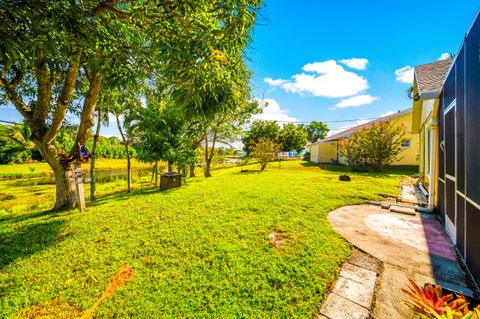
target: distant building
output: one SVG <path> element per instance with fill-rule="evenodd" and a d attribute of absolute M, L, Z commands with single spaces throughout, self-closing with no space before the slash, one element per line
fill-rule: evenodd
<path fill-rule="evenodd" d="M 361 125 L 356 126 L 326 138 L 315 143 L 308 144 L 310 151 L 310 161 L 314 163 L 336 163 L 345 165 L 349 162 L 345 156 L 341 155 L 339 141 L 347 139 L 352 135 L 364 128 L 371 126 L 378 123 L 390 121 L 394 125 L 403 125 L 406 129 L 406 133 L 402 145 L 403 151 L 399 154 L 399 159 L 391 165 L 419 165 L 418 152 L 419 138 L 418 134 L 411 133 L 412 121 L 412 109 L 410 108 Z"/>

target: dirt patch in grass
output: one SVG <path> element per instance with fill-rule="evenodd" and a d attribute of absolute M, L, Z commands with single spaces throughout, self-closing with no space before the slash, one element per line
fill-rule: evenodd
<path fill-rule="evenodd" d="M 277 248 L 281 248 L 283 244 L 285 244 L 288 240 L 287 236 L 286 238 L 283 231 L 281 230 L 273 230 L 269 235 L 269 244 L 273 247 L 279 249 Z"/>

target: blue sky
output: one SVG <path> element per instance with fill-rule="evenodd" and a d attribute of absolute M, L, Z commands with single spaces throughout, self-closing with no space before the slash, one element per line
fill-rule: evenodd
<path fill-rule="evenodd" d="M 399 73 L 399 80 L 394 72 L 408 66 L 412 67 L 439 59 L 442 53 L 456 53 L 468 28 L 473 20 L 480 5 L 480 1 L 464 0 L 450 1 L 438 0 L 434 1 L 410 0 L 397 1 L 353 0 L 334 1 L 314 0 L 287 1 L 283 0 L 266 0 L 265 19 L 256 27 L 252 47 L 249 51 L 250 60 L 249 65 L 254 74 L 253 84 L 256 96 L 271 102 L 266 114 L 258 118 L 307 121 L 318 120 L 329 121 L 351 119 L 373 118 L 394 111 L 410 107 L 410 103 L 405 94 L 412 73 Z M 369 60 L 358 60 L 349 66 L 338 61 L 354 58 Z M 353 123 L 329 124 L 333 129 Z M 357 105 L 368 102 L 372 104 Z"/>
<path fill-rule="evenodd" d="M 480 1 L 470 0 L 447 1 L 443 0 L 405 0 L 401 1 L 353 0 L 334 1 L 320 0 L 265 0 L 266 6 L 263 11 L 264 18 L 259 20 L 254 33 L 252 46 L 248 51 L 250 59 L 248 63 L 254 75 L 252 82 L 256 98 L 264 99 L 270 103 L 264 114 L 256 118 L 280 120 L 307 121 L 317 120 L 328 121 L 371 118 L 411 106 L 405 94 L 412 73 L 399 73 L 404 82 L 399 81 L 395 72 L 404 68 L 435 61 L 444 53 L 456 52 L 480 5 Z M 13 108 L 1 108 L 0 119 L 17 121 L 22 119 Z M 353 125 L 357 122 L 328 124 L 333 129 Z M 104 135 L 117 135 L 116 129 L 112 126 L 103 130 Z M 348 61 L 355 58 L 360 60 Z"/>

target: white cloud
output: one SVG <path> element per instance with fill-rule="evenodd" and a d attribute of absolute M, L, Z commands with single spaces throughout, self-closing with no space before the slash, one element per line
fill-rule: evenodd
<path fill-rule="evenodd" d="M 413 83 L 414 75 L 414 68 L 412 68 L 412 67 L 408 65 L 406 66 L 396 70 L 395 73 L 396 77 L 396 81 L 404 83 L 411 84 Z"/>
<path fill-rule="evenodd" d="M 450 59 L 451 56 L 450 53 L 445 52 L 447 53 L 442 53 L 438 59 L 438 61 L 440 61 Z"/>
<path fill-rule="evenodd" d="M 280 79 L 275 80 L 269 77 L 268 77 L 264 79 L 264 81 L 272 86 L 280 86 L 288 82 L 288 80 L 284 80 Z"/>
<path fill-rule="evenodd" d="M 294 122 L 298 122 L 299 120 L 293 117 L 288 115 L 289 110 L 281 108 L 279 104 L 273 99 L 266 99 L 262 100 L 258 100 L 260 105 L 263 110 L 262 113 L 252 116 L 252 120 L 260 120 L 277 121 Z"/>
<path fill-rule="evenodd" d="M 355 73 L 346 70 L 334 60 L 317 62 L 306 64 L 303 68 L 304 73 L 293 75 L 291 80 L 266 78 L 264 81 L 271 85 L 283 88 L 285 91 L 300 94 L 310 94 L 317 97 L 338 98 L 343 98 L 356 95 L 368 89 L 368 82 L 366 78 Z"/>
<path fill-rule="evenodd" d="M 360 95 L 345 99 L 335 105 L 336 108 L 357 107 L 359 106 L 372 104 L 374 101 L 379 100 L 379 98 L 366 94 L 364 95 Z"/>
<path fill-rule="evenodd" d="M 367 60 L 369 59 L 361 58 L 353 58 L 349 59 L 343 59 L 339 61 L 341 63 L 353 69 L 364 70 L 366 70 L 367 65 L 369 61 Z"/>
<path fill-rule="evenodd" d="M 319 62 L 309 63 L 305 65 L 302 69 L 307 72 L 314 72 L 320 74 L 325 74 L 343 72 L 344 70 L 342 66 L 338 65 L 336 61 L 334 60 L 330 60 L 323 62 Z"/>

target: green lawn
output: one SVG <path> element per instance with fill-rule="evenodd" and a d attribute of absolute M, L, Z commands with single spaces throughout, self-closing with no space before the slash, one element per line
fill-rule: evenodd
<path fill-rule="evenodd" d="M 215 171 L 212 178 L 197 177 L 189 180 L 187 186 L 169 191 L 110 195 L 89 206 L 86 213 L 70 212 L 54 214 L 43 211 L 11 212 L 0 218 L 0 317 L 35 318 L 43 308 L 55 312 L 55 318 L 78 318 L 78 313 L 90 307 L 100 296 L 118 267 L 127 263 L 135 269 L 135 278 L 102 304 L 94 315 L 101 318 L 312 318 L 339 265 L 347 258 L 351 248 L 329 226 L 325 216 L 335 208 L 379 198 L 378 193 L 396 193 L 400 178 L 413 170 L 395 170 L 382 174 L 352 173 L 352 182 L 338 182 L 338 175 L 342 168 L 324 169 L 298 161 L 282 163 L 282 169 L 272 164 L 265 172 L 251 171 L 241 174 L 238 167 Z M 269 243 L 269 234 L 275 231 L 281 240 L 280 248 Z"/>

